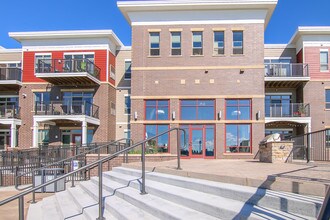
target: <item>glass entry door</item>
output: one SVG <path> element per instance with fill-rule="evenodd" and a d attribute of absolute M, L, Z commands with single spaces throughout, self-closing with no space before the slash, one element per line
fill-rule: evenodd
<path fill-rule="evenodd" d="M 184 145 L 184 139 L 183 132 L 181 132 L 181 157 L 184 158 L 214 158 L 215 154 L 215 144 L 214 125 L 181 125 L 183 126 L 179 126 L 186 131 L 186 145 Z"/>

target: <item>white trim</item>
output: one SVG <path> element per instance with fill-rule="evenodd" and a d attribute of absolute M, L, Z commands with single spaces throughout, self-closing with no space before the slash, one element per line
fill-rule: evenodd
<path fill-rule="evenodd" d="M 93 51 L 89 52 L 64 52 L 63 55 L 95 55 L 95 52 Z"/>
<path fill-rule="evenodd" d="M 110 49 L 105 52 L 107 53 L 106 56 L 107 57 L 106 60 L 107 60 L 106 65 L 106 81 L 109 82 L 109 64 L 110 60 L 109 55 L 109 50 L 111 53 L 111 50 Z"/>
<path fill-rule="evenodd" d="M 212 21 L 214 20 L 198 21 L 168 21 L 158 22 L 154 21 L 146 22 L 132 22 L 132 26 L 137 26 L 164 25 L 187 25 L 206 24 L 264 24 L 264 20 L 258 19 L 255 19 L 251 20 L 220 20 Z"/>
<path fill-rule="evenodd" d="M 96 125 L 100 125 L 100 121 L 99 119 L 88 116 L 82 115 L 34 115 L 33 117 L 34 121 L 38 123 L 41 122 L 55 120 L 61 120 L 80 121 L 80 122 L 85 121 L 88 123 Z"/>
<path fill-rule="evenodd" d="M 125 129 L 122 131 L 127 132 L 131 131 L 131 129 Z"/>
<path fill-rule="evenodd" d="M 291 128 L 282 128 L 284 129 L 278 128 L 265 128 L 265 130 L 281 131 L 293 131 L 293 129 Z"/>
<path fill-rule="evenodd" d="M 12 119 L 8 119 L 4 118 L 6 119 L 0 119 L 0 124 L 6 125 L 10 125 L 12 124 L 16 125 L 20 125 L 22 124 L 22 120 L 18 119 L 10 118 Z"/>
<path fill-rule="evenodd" d="M 310 79 L 310 77 L 266 77 L 265 76 L 264 81 L 309 81 Z"/>
<path fill-rule="evenodd" d="M 110 50 L 110 49 L 109 45 L 105 44 L 101 44 L 103 45 L 66 45 L 60 46 L 62 45 L 54 46 L 49 45 L 45 46 L 23 46 L 23 51 L 37 51 L 35 52 L 41 51 L 39 52 L 46 51 L 62 51 L 71 50 L 75 51 L 86 50 Z M 111 52 L 113 53 L 112 50 Z"/>
<path fill-rule="evenodd" d="M 127 89 L 128 90 L 132 88 L 130 87 L 118 87 L 115 89 L 120 90 L 126 90 Z"/>
<path fill-rule="evenodd" d="M 35 57 L 39 55 L 40 56 L 48 56 L 48 55 L 52 56 L 52 53 L 48 53 L 50 52 L 46 53 L 35 53 L 34 56 Z"/>
<path fill-rule="evenodd" d="M 65 73 L 60 73 L 62 74 L 54 73 L 35 73 L 35 76 L 38 78 L 60 78 L 77 77 L 86 77 L 98 84 L 101 84 L 101 81 L 96 78 L 90 74 L 86 72 L 79 72 L 81 73 L 73 72 L 67 72 Z"/>
<path fill-rule="evenodd" d="M 8 98 L 6 97 L 10 98 L 15 97 L 19 97 L 19 95 L 0 95 L 0 98 Z"/>
<path fill-rule="evenodd" d="M 130 94 L 124 94 L 124 97 L 130 97 L 132 95 Z"/>
<path fill-rule="evenodd" d="M 132 59 L 124 59 L 124 62 L 128 61 L 132 61 Z"/>
<path fill-rule="evenodd" d="M 327 49 L 320 49 L 320 52 L 329 52 L 329 50 Z"/>
<path fill-rule="evenodd" d="M 22 82 L 17 80 L 0 80 L 0 85 L 18 85 L 22 86 Z"/>
<path fill-rule="evenodd" d="M 21 65 L 21 61 L 0 61 L 0 64 L 16 64 L 20 63 Z"/>
<path fill-rule="evenodd" d="M 276 96 L 283 95 L 292 95 L 292 92 L 281 92 L 279 93 L 265 93 L 265 96 L 270 95 L 278 95 Z"/>
<path fill-rule="evenodd" d="M 294 49 L 296 48 L 295 45 L 291 44 L 264 44 L 264 48 L 267 49 Z"/>
<path fill-rule="evenodd" d="M 272 122 L 284 122 L 282 121 L 289 122 L 293 122 L 301 124 L 310 124 L 311 122 L 311 117 L 265 117 L 265 124 Z"/>
<path fill-rule="evenodd" d="M 264 59 L 290 59 L 291 61 L 292 57 L 264 57 Z M 272 63 L 271 62 L 271 64 L 272 64 Z M 275 63 L 274 62 L 274 64 L 275 64 Z"/>
<path fill-rule="evenodd" d="M 116 125 L 126 125 L 130 124 L 130 122 L 116 122 Z"/>

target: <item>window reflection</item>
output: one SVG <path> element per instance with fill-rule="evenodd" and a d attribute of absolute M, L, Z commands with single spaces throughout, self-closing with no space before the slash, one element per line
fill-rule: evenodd
<path fill-rule="evenodd" d="M 154 153 L 158 152 L 162 153 L 163 152 L 169 152 L 169 134 L 167 133 L 163 135 L 162 135 L 157 138 L 154 139 L 147 142 L 147 147 L 148 147 L 147 151 L 151 152 L 149 153 Z M 168 130 L 169 129 L 169 125 L 145 125 L 146 137 L 144 138 L 150 138 Z"/>
<path fill-rule="evenodd" d="M 251 100 L 249 99 L 243 100 L 245 99 L 241 100 L 226 100 L 226 119 L 229 120 L 251 120 Z"/>
<path fill-rule="evenodd" d="M 215 110 L 214 104 L 215 106 L 215 101 L 213 100 L 181 100 L 181 107 L 180 105 L 181 113 L 181 119 L 184 120 L 214 120 L 215 118 Z"/>
<path fill-rule="evenodd" d="M 245 124 L 235 124 L 231 125 L 226 125 L 226 152 L 229 153 L 250 153 L 251 151 L 251 125 Z"/>
<path fill-rule="evenodd" d="M 148 120 L 168 120 L 169 118 L 169 101 L 167 100 L 148 100 L 147 102 L 146 100 L 145 119 Z"/>

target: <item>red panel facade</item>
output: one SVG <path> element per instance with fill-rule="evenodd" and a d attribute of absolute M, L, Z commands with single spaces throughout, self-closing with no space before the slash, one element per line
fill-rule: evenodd
<path fill-rule="evenodd" d="M 297 62 L 298 63 L 304 63 L 303 60 L 303 49 L 301 49 L 296 56 Z"/>
<path fill-rule="evenodd" d="M 115 67 L 116 68 L 115 62 L 116 64 L 115 57 L 110 51 L 109 54 L 109 82 L 113 85 L 115 85 L 115 80 L 110 77 L 110 67 L 111 65 Z"/>
<path fill-rule="evenodd" d="M 305 47 L 304 50 L 305 63 L 308 63 L 310 76 L 312 80 L 319 79 L 330 79 L 330 70 L 321 72 L 320 69 L 320 50 L 323 49 L 328 49 L 330 52 L 330 48 L 324 47 Z M 328 60 L 330 60 L 329 57 Z"/>
<path fill-rule="evenodd" d="M 99 67 L 101 69 L 100 76 L 100 80 L 102 81 L 106 81 L 107 58 L 107 50 L 83 50 L 75 51 L 69 50 L 71 51 L 52 51 L 34 52 L 28 51 L 23 53 L 23 82 L 45 82 L 45 81 L 36 77 L 35 76 L 34 66 L 35 64 L 35 54 L 40 53 L 50 53 L 52 57 L 52 59 L 63 59 L 64 57 L 64 53 L 68 53 L 73 52 L 75 53 L 80 52 L 94 52 L 95 54 L 94 61 L 95 59 L 95 65 Z M 115 60 L 115 58 L 111 53 L 112 59 Z M 111 62 L 115 63 L 115 61 Z"/>

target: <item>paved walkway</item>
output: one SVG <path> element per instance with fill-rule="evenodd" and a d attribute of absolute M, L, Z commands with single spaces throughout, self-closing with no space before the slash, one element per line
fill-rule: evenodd
<path fill-rule="evenodd" d="M 326 164 L 319 164 L 315 163 L 311 164 L 271 163 L 262 163 L 256 160 L 216 160 L 194 159 L 182 159 L 181 164 L 182 170 L 176 170 L 177 160 L 161 162 L 147 162 L 147 169 L 171 174 L 206 179 L 216 181 L 256 187 L 261 187 L 276 190 L 285 191 L 309 195 L 324 196 L 327 186 L 330 185 L 330 163 Z M 134 163 L 124 166 L 139 167 L 141 163 Z"/>

